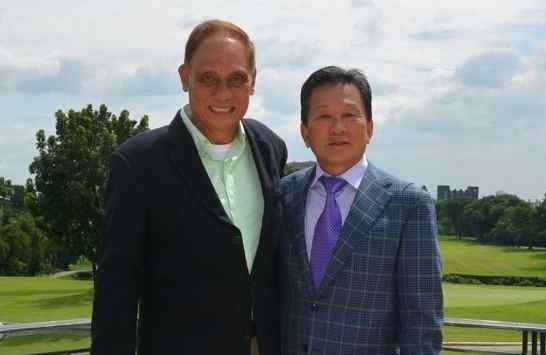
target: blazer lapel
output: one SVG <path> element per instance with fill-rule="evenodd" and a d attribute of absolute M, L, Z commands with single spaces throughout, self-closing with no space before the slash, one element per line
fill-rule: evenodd
<path fill-rule="evenodd" d="M 231 221 L 224 210 L 207 173 L 202 163 L 192 137 L 182 120 L 179 111 L 174 118 L 168 128 L 168 140 L 169 142 L 167 152 L 170 161 L 196 198 L 214 217 L 236 228 Z"/>
<path fill-rule="evenodd" d="M 299 276 L 295 274 L 295 277 L 303 277 L 303 282 L 310 297 L 314 298 L 316 294 L 316 290 L 313 281 L 307 251 L 305 236 L 305 222 L 306 200 L 310 185 L 315 175 L 315 168 L 310 168 L 301 176 L 300 180 L 294 182 L 292 186 L 293 192 L 288 208 L 289 217 L 291 221 L 291 233 L 289 233 L 289 241 L 292 245 L 294 251 L 294 255 L 299 265 L 298 269 L 303 271 Z"/>
<path fill-rule="evenodd" d="M 274 221 L 274 217 L 277 195 L 273 182 L 267 168 L 272 163 L 270 157 L 269 147 L 268 143 L 256 137 L 253 131 L 243 119 L 243 123 L 248 142 L 250 146 L 254 161 L 260 180 L 263 197 L 264 207 L 258 246 L 252 268 L 250 272 L 252 278 L 255 273 L 255 270 L 260 267 L 261 263 L 271 259 L 266 256 L 267 253 L 275 252 L 277 240 L 270 235 L 271 225 Z"/>
<path fill-rule="evenodd" d="M 370 163 L 367 167 L 364 175 L 356 194 L 352 205 L 334 249 L 329 265 L 322 283 L 320 287 L 319 293 L 324 292 L 335 279 L 336 275 L 350 258 L 359 241 L 362 236 L 366 236 L 376 220 L 382 213 L 392 194 L 388 188 L 393 184 L 387 176 Z"/>

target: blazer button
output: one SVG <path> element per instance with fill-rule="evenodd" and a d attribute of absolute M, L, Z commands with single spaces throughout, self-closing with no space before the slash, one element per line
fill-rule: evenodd
<path fill-rule="evenodd" d="M 319 308 L 319 307 L 318 303 L 314 302 L 313 302 L 311 306 L 311 310 L 314 312 L 316 312 Z"/>

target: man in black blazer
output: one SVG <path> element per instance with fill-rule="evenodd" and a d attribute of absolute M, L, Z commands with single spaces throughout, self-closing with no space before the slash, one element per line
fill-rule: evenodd
<path fill-rule="evenodd" d="M 255 75 L 254 46 L 244 31 L 230 22 L 214 20 L 202 23 L 193 30 L 187 42 L 184 62 L 179 69 L 183 90 L 188 92 L 189 103 L 177 113 L 170 125 L 141 134 L 127 141 L 113 154 L 106 196 L 105 230 L 96 282 L 92 326 L 92 355 L 123 355 L 137 352 L 141 355 L 196 354 L 225 354 L 244 355 L 251 354 L 279 355 L 279 298 L 277 269 L 280 204 L 277 184 L 286 160 L 285 143 L 263 124 L 243 117 L 254 89 Z"/>

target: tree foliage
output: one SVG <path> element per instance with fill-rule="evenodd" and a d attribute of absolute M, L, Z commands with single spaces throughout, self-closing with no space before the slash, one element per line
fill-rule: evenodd
<path fill-rule="evenodd" d="M 26 211 L 15 214 L 0 226 L 0 275 L 36 275 L 51 269 L 51 264 L 47 258 L 48 240 L 41 230 L 38 228 L 32 215 Z"/>
<path fill-rule="evenodd" d="M 468 198 L 453 198 L 453 199 L 440 200 L 437 204 L 438 215 L 441 216 L 441 224 L 442 228 L 441 232 L 448 234 L 453 234 L 460 237 L 464 234 L 464 228 L 465 226 L 463 218 L 463 213 L 466 206 L 472 202 L 472 200 Z"/>
<path fill-rule="evenodd" d="M 530 248 L 537 246 L 546 246 L 546 200 L 536 206 L 513 195 L 502 195 L 500 196 L 488 196 L 475 200 L 458 198 L 438 201 L 437 206 L 440 230 L 445 233 L 455 234 L 460 237 L 472 237 L 482 242 L 516 246 L 526 246 Z"/>
<path fill-rule="evenodd" d="M 143 116 L 138 122 L 129 118 L 129 112 L 125 110 L 117 116 L 108 111 L 106 105 L 101 105 L 99 110 L 93 110 L 93 106 L 89 105 L 80 111 L 71 110 L 66 113 L 60 110 L 56 112 L 56 134 L 48 137 L 42 129 L 36 133 L 36 145 L 39 153 L 30 166 L 30 172 L 35 175 L 35 188 L 38 193 L 38 197 L 35 203 L 40 215 L 44 219 L 48 234 L 54 239 L 56 245 L 61 245 L 70 256 L 65 262 L 75 261 L 81 254 L 91 261 L 95 270 L 99 242 L 102 229 L 103 209 L 103 195 L 109 167 L 109 157 L 116 147 L 132 136 L 148 129 L 148 116 Z"/>
<path fill-rule="evenodd" d="M 11 275 L 24 274 L 27 270 L 30 259 L 30 237 L 22 228 L 20 221 L 14 219 L 0 228 L 0 271 L 5 275 Z"/>

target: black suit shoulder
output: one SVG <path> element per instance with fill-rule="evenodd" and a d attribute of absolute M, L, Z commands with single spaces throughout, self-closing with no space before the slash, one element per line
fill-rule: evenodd
<path fill-rule="evenodd" d="M 274 161 L 279 164 L 281 174 L 284 168 L 287 158 L 287 150 L 285 142 L 280 137 L 264 124 L 254 119 L 246 118 L 242 121 L 246 131 L 257 141 L 261 141 L 267 144 L 270 149 Z"/>
<path fill-rule="evenodd" d="M 114 155 L 119 155 L 128 162 L 131 166 L 135 166 L 139 162 L 144 162 L 148 160 L 150 156 L 155 155 L 161 148 L 164 144 L 168 132 L 169 126 L 166 125 L 161 127 L 144 132 L 130 138 L 119 146 L 114 152 Z"/>
<path fill-rule="evenodd" d="M 275 142 L 277 144 L 284 144 L 281 138 L 268 127 L 260 121 L 250 118 L 245 118 L 243 121 L 246 130 L 251 130 L 255 137 L 262 140 Z"/>

